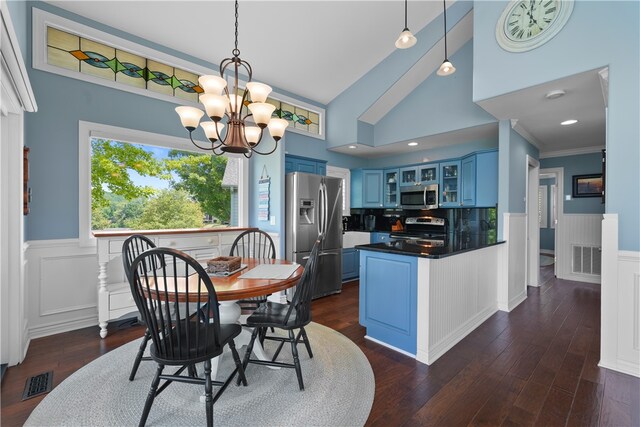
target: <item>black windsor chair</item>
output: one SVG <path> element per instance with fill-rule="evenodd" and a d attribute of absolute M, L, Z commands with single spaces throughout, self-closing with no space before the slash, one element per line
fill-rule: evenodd
<path fill-rule="evenodd" d="M 135 259 L 131 267 L 131 286 L 135 301 L 147 324 L 152 341 L 150 356 L 158 364 L 139 424 L 144 426 L 155 398 L 174 381 L 204 385 L 207 426 L 213 426 L 213 405 L 238 373 L 238 382 L 247 385 L 243 367 L 235 347 L 234 338 L 241 334 L 240 324 L 221 324 L 217 296 L 209 276 L 198 262 L 183 252 L 167 248 L 154 248 L 143 253 Z M 236 367 L 224 382 L 211 380 L 211 359 L 220 355 L 227 344 L 230 348 Z M 204 378 L 198 378 L 192 370 L 186 375 L 179 375 L 187 368 L 201 361 L 204 365 Z M 181 366 L 174 374 L 162 374 L 166 365 Z M 212 386 L 220 387 L 216 394 L 212 394 Z M 160 380 L 165 381 L 159 388 Z"/>
<path fill-rule="evenodd" d="M 311 322 L 311 300 L 318 276 L 318 259 L 322 236 L 314 244 L 295 292 L 290 304 L 283 304 L 269 301 L 259 307 L 247 318 L 246 325 L 254 328 L 250 341 L 245 354 L 243 364 L 244 369 L 250 363 L 291 368 L 295 368 L 300 390 L 304 390 L 304 385 L 297 347 L 298 342 L 304 342 L 310 358 L 314 358 L 304 326 Z M 280 343 L 271 361 L 264 361 L 250 358 L 255 340 L 262 335 L 265 340 L 279 341 Z M 285 342 L 290 343 L 293 357 L 293 364 L 278 362 L 276 360 Z M 288 337 L 270 336 L 266 334 L 266 328 L 276 328 L 288 331 Z M 297 336 L 293 331 L 299 329 Z"/>
<path fill-rule="evenodd" d="M 132 279 L 130 270 L 134 260 L 142 253 L 148 250 L 156 247 L 152 240 L 145 236 L 138 234 L 134 234 L 127 238 L 123 243 L 122 256 L 123 263 L 126 276 L 130 284 Z M 128 380 L 133 381 L 142 360 L 148 361 L 152 360 L 151 357 L 145 357 L 144 353 L 151 336 L 148 328 L 147 328 L 134 361 L 134 363 Z M 158 259 L 160 267 L 162 259 Z M 145 323 L 147 322 L 143 319 L 142 319 Z"/>
<path fill-rule="evenodd" d="M 265 232 L 258 230 L 249 230 L 240 234 L 234 241 L 230 250 L 230 256 L 237 256 L 245 258 L 276 259 L 276 255 L 275 246 L 270 236 Z M 254 310 L 267 301 L 267 295 L 262 296 L 251 297 L 237 301 L 243 309 Z"/>

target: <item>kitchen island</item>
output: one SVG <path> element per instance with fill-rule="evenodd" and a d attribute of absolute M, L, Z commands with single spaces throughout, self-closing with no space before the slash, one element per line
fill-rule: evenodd
<path fill-rule="evenodd" d="M 360 251 L 360 324 L 366 328 L 366 338 L 416 358 L 420 362 L 431 364 L 498 310 L 498 275 L 502 240 L 498 241 L 493 234 L 450 233 L 443 245 L 433 246 L 417 241 L 403 240 L 356 246 Z"/>

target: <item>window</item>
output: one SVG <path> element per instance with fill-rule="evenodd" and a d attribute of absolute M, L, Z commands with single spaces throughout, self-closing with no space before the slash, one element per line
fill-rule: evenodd
<path fill-rule="evenodd" d="M 341 178 L 343 182 L 342 203 L 342 216 L 350 216 L 350 170 L 348 169 L 332 166 L 327 166 L 327 176 L 336 177 Z"/>
<path fill-rule="evenodd" d="M 538 220 L 540 228 L 548 228 L 548 198 L 547 194 L 548 194 L 546 185 L 542 185 L 538 187 Z"/>
<path fill-rule="evenodd" d="M 549 201 L 550 201 L 550 207 L 551 221 L 550 228 L 554 229 L 557 222 L 557 207 L 556 203 L 557 193 L 557 187 L 554 183 L 553 185 L 550 185 L 550 191 L 551 193 Z"/>
<path fill-rule="evenodd" d="M 243 184 L 247 182 L 244 178 L 245 161 L 191 151 L 190 142 L 177 138 L 80 121 L 80 244 L 91 245 L 95 241 L 91 236 L 91 230 L 210 228 L 246 224 Z"/>
<path fill-rule="evenodd" d="M 209 69 L 133 42 L 33 7 L 33 68 L 48 72 L 170 102 L 203 108 L 197 101 L 203 90 L 198 84 L 198 77 L 202 75 L 219 74 L 218 70 Z M 324 109 L 287 96 L 272 92 L 267 101 L 276 106 L 273 117 L 281 117 L 289 122 L 287 131 L 325 140 Z M 230 77 L 229 86 L 234 86 Z"/>

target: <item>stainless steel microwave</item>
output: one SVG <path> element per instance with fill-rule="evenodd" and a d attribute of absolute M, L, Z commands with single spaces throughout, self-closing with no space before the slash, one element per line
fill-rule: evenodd
<path fill-rule="evenodd" d="M 400 187 L 400 204 L 403 209 L 434 209 L 438 208 L 438 184 L 432 184 L 430 185 L 420 185 L 404 187 Z"/>

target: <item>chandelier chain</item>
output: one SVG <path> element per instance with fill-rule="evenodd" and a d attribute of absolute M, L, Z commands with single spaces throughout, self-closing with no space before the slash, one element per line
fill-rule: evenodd
<path fill-rule="evenodd" d="M 238 1 L 236 0 L 235 3 L 235 48 L 233 51 L 233 55 L 237 57 L 241 54 L 238 48 L 238 20 L 239 16 L 238 9 Z"/>

